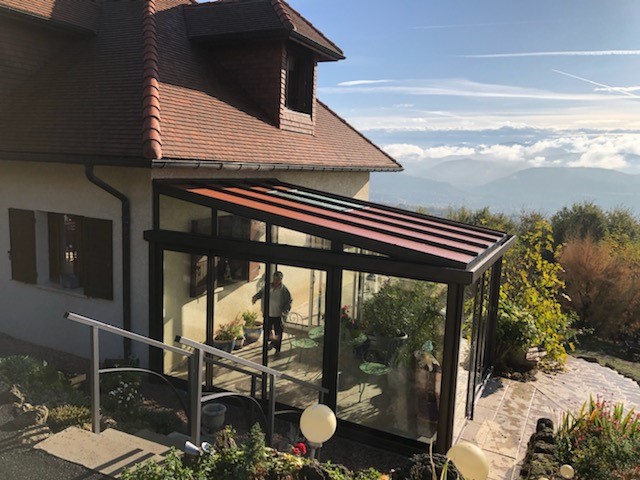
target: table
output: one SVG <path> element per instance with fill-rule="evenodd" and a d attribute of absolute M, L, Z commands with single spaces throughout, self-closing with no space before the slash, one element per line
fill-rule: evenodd
<path fill-rule="evenodd" d="M 358 367 L 361 371 L 369 376 L 377 377 L 386 375 L 390 372 L 391 368 L 387 365 L 381 363 L 373 362 L 364 362 Z M 366 382 L 360 382 L 359 393 L 359 398 L 358 402 L 361 402 L 362 397 L 366 386 Z"/>

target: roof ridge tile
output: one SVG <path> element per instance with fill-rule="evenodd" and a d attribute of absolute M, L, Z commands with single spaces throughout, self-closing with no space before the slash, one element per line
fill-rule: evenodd
<path fill-rule="evenodd" d="M 271 4 L 283 25 L 286 29 L 290 30 L 296 30 L 295 25 L 290 17 L 286 11 L 281 1 L 282 0 L 271 0 Z"/>
<path fill-rule="evenodd" d="M 142 22 L 143 40 L 143 100 L 142 104 L 143 130 L 143 158 L 155 160 L 162 158 L 162 148 L 159 81 L 157 34 L 156 17 L 156 0 L 148 0 L 144 9 Z"/>

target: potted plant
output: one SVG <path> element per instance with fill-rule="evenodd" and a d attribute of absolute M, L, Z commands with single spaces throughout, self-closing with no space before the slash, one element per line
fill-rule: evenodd
<path fill-rule="evenodd" d="M 387 281 L 375 295 L 365 301 L 363 305 L 363 327 L 369 339 L 369 361 L 377 356 L 377 360 L 386 363 L 399 359 L 400 349 L 407 344 L 402 355 L 402 359 L 408 359 L 412 357 L 412 352 L 420 349 L 425 341 L 434 338 L 440 313 L 437 304 L 437 297 L 432 287 L 424 282 L 415 282 Z"/>
<path fill-rule="evenodd" d="M 262 333 L 262 322 L 258 320 L 259 316 L 258 312 L 250 310 L 245 310 L 240 314 L 241 318 L 244 323 L 244 328 L 243 326 L 245 341 L 248 344 L 258 341 Z"/>
<path fill-rule="evenodd" d="M 231 353 L 235 346 L 236 339 L 238 336 L 242 336 L 242 325 L 241 321 L 235 320 L 219 326 L 214 337 L 213 344 L 214 347 L 227 352 Z"/>

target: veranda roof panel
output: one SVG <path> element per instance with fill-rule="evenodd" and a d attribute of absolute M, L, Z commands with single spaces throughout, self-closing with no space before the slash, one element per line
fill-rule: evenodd
<path fill-rule="evenodd" d="M 391 257 L 432 265 L 468 269 L 477 262 L 491 256 L 491 252 L 512 237 L 505 233 L 364 201 L 318 191 L 273 180 L 235 180 L 195 181 L 172 186 L 189 196 L 191 202 L 207 204 L 228 211 L 289 228 L 382 253 Z"/>

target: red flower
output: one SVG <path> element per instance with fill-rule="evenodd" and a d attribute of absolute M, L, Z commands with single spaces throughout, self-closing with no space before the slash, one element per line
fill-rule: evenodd
<path fill-rule="evenodd" d="M 307 453 L 307 448 L 305 443 L 303 442 L 299 442 L 292 448 L 300 453 L 296 453 L 299 455 L 306 455 Z"/>
<path fill-rule="evenodd" d="M 297 448 L 296 447 L 292 447 L 292 454 L 297 456 L 301 456 L 302 455 L 301 451 Z"/>

